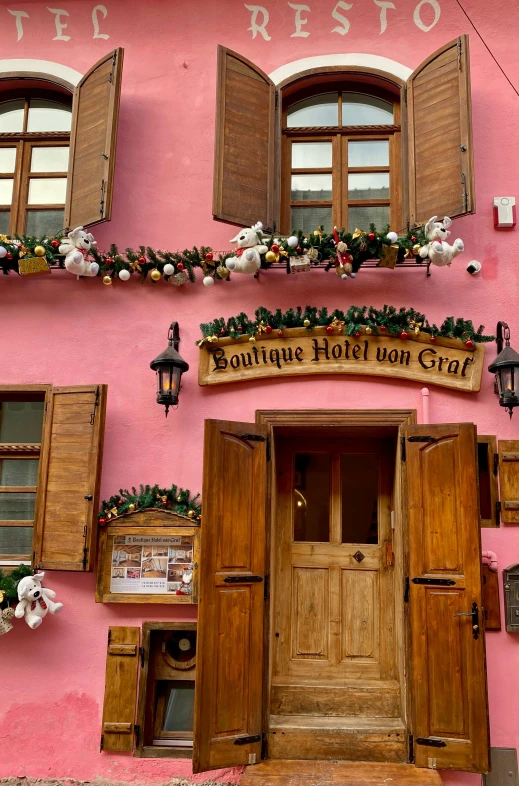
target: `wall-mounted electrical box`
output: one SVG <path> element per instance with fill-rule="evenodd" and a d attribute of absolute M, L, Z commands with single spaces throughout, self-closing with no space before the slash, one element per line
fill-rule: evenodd
<path fill-rule="evenodd" d="M 505 612 L 506 628 L 507 632 L 514 632 L 519 633 L 519 564 L 515 564 L 503 570 Z"/>
<path fill-rule="evenodd" d="M 516 224 L 516 216 L 515 197 L 495 197 L 493 202 L 494 208 L 494 228 L 507 229 L 513 228 Z"/>
<path fill-rule="evenodd" d="M 490 750 L 490 761 L 491 771 L 483 776 L 483 782 L 484 786 L 519 786 L 519 782 L 517 758 L 517 752 L 515 748 L 502 748 L 492 747 Z"/>

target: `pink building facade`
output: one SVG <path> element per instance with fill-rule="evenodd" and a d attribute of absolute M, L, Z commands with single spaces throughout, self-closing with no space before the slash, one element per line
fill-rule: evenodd
<path fill-rule="evenodd" d="M 63 269 L 46 276 L 2 276 L 0 288 L 0 385 L 109 385 L 100 497 L 105 500 L 120 489 L 147 483 L 201 490 L 205 418 L 253 422 L 256 410 L 317 409 L 328 410 L 383 409 L 416 410 L 418 424 L 424 421 L 422 384 L 410 380 L 354 375 L 283 377 L 204 387 L 197 385 L 199 324 L 244 312 L 252 316 L 260 305 L 273 310 L 310 305 L 346 311 L 351 305 L 413 307 L 439 325 L 448 315 L 470 319 L 492 335 L 499 319 L 510 324 L 513 345 L 519 341 L 516 230 L 494 228 L 493 201 L 498 195 L 516 196 L 518 164 L 517 95 L 454 0 L 332 2 L 309 0 L 303 4 L 267 0 L 260 6 L 230 0 L 224 3 L 151 0 L 144 4 L 110 0 L 101 6 L 79 0 L 51 10 L 41 2 L 1 3 L 2 45 L 0 76 L 17 72 L 52 75 L 73 85 L 104 55 L 118 47 L 125 48 L 111 221 L 91 227 L 100 250 L 144 246 L 175 251 L 200 245 L 227 251 L 237 227 L 213 220 L 212 206 L 217 50 L 219 44 L 247 58 L 278 83 L 299 72 L 331 66 L 380 69 L 404 80 L 425 58 L 461 34 L 469 33 L 476 213 L 455 219 L 451 236 L 463 238 L 466 250 L 448 267 L 432 267 L 430 278 L 422 271 L 361 269 L 355 279 L 343 280 L 321 270 L 290 276 L 274 268 L 256 277 L 236 274 L 206 289 L 199 269 L 195 283 L 176 288 L 136 276 L 103 287 L 100 277 L 78 279 Z M 99 750 L 108 627 L 141 625 L 145 622 L 196 621 L 197 605 L 95 604 L 95 572 L 47 571 L 46 582 L 65 606 L 59 617 L 48 616 L 36 632 L 19 621 L 1 640 L 3 680 L 0 703 L 0 776 L 162 783 L 178 777 L 202 783 L 211 775 L 192 775 L 190 759 L 144 758 Z M 497 555 L 503 629 L 486 633 L 490 737 L 492 747 L 519 747 L 519 655 L 517 635 L 505 631 L 501 571 L 517 561 L 519 539 L 517 523 L 481 529 L 482 548 Z M 429 385 L 429 423 L 476 423 L 478 433 L 509 441 L 517 438 L 517 415 L 510 421 L 493 391 L 493 376 L 485 370 L 496 354 L 494 342 L 486 345 L 481 389 L 475 393 Z M 470 17 L 510 80 L 515 81 L 518 62 L 515 3 L 492 5 L 476 0 L 467 7 Z M 181 325 L 180 352 L 191 368 L 183 376 L 179 407 L 165 419 L 163 408 L 155 403 L 155 378 L 148 364 L 162 349 L 172 319 Z M 480 784 L 480 774 L 443 771 L 446 786 Z M 217 779 L 239 781 L 239 769 L 217 770 Z M 432 184 L 441 176 L 442 137 L 437 140 L 438 173 L 428 172 Z M 472 259 L 481 262 L 481 272 L 471 276 L 465 268 Z"/>

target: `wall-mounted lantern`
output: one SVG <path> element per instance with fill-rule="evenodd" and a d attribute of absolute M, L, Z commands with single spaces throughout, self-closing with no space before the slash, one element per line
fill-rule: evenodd
<path fill-rule="evenodd" d="M 519 355 L 510 345 L 510 331 L 507 323 L 501 321 L 497 323 L 496 334 L 496 343 L 498 351 L 498 357 L 488 366 L 488 371 L 495 374 L 495 382 L 494 391 L 499 397 L 500 405 L 505 408 L 512 417 L 514 407 L 519 406 L 518 390 L 519 386 Z M 503 349 L 503 341 L 507 342 Z"/>
<path fill-rule="evenodd" d="M 187 363 L 178 353 L 179 340 L 180 342 L 178 322 L 172 322 L 169 329 L 168 336 L 168 347 L 150 363 L 150 368 L 156 371 L 157 377 L 157 403 L 165 405 L 166 418 L 170 406 L 176 406 L 178 403 L 178 398 L 181 385 L 181 375 L 190 368 Z"/>

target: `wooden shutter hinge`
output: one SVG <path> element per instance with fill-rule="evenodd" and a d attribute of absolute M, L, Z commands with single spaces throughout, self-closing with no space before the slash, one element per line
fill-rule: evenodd
<path fill-rule="evenodd" d="M 405 436 L 401 436 L 400 440 L 401 446 L 401 460 L 402 462 L 406 462 L 406 441 Z"/>
<path fill-rule="evenodd" d="M 99 400 L 100 396 L 99 385 L 96 389 L 94 404 L 94 408 L 90 416 L 90 425 L 94 425 L 96 410 L 96 409 L 99 405 Z"/>
<path fill-rule="evenodd" d="M 141 665 L 142 669 L 144 667 L 145 651 L 143 646 L 139 646 L 139 650 Z"/>
<path fill-rule="evenodd" d="M 465 213 L 466 212 L 468 211 L 468 195 L 466 177 L 464 172 L 462 172 L 461 174 L 462 190 L 462 194 Z"/>
<path fill-rule="evenodd" d="M 414 738 L 412 734 L 411 733 L 408 737 L 408 751 L 409 763 L 413 764 L 415 762 L 414 749 Z"/>
<path fill-rule="evenodd" d="M 407 438 L 407 441 L 412 442 L 423 443 L 421 442 L 431 443 L 436 441 L 436 437 L 429 435 L 415 435 Z"/>
<path fill-rule="evenodd" d="M 498 474 L 499 462 L 499 454 L 494 452 L 493 457 L 493 473 L 496 478 Z"/>
<path fill-rule="evenodd" d="M 270 441 L 268 437 L 262 435 L 252 434 L 241 434 L 240 438 L 247 441 L 266 442 L 266 456 L 268 462 L 271 458 L 270 449 Z"/>
<path fill-rule="evenodd" d="M 109 76 L 108 81 L 113 84 L 114 78 L 114 73 L 117 60 L 117 50 L 114 50 L 112 57 L 112 67 Z"/>
<path fill-rule="evenodd" d="M 262 741 L 262 737 L 261 733 L 256 735 L 252 735 L 237 737 L 234 741 L 234 745 L 239 745 L 239 746 Z"/>
<path fill-rule="evenodd" d="M 501 512 L 502 508 L 501 501 L 497 500 L 495 504 L 495 523 L 498 528 L 500 526 L 501 518 Z"/>
<path fill-rule="evenodd" d="M 100 217 L 102 218 L 104 217 L 105 197 L 105 183 L 104 178 L 101 183 L 101 189 L 100 210 Z"/>
<path fill-rule="evenodd" d="M 439 748 L 446 747 L 446 743 L 442 740 L 434 738 L 423 738 L 419 737 L 414 741 L 418 745 L 422 745 L 431 747 L 435 747 Z"/>
<path fill-rule="evenodd" d="M 104 735 L 102 734 L 100 738 L 100 747 L 99 749 L 101 753 L 103 751 L 104 739 Z"/>
<path fill-rule="evenodd" d="M 458 66 L 458 70 L 461 71 L 462 69 L 462 41 L 460 37 L 459 37 L 457 41 L 457 52 Z"/>
<path fill-rule="evenodd" d="M 88 556 L 88 552 L 89 550 L 87 544 L 88 529 L 87 525 L 84 525 L 83 535 L 84 541 L 83 554 L 82 567 L 85 572 L 87 568 Z"/>

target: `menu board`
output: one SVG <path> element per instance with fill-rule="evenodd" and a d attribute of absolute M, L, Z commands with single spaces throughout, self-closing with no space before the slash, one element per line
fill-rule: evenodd
<path fill-rule="evenodd" d="M 113 541 L 110 578 L 110 593 L 192 595 L 193 577 L 193 535 L 150 536 L 142 535 L 116 535 Z"/>

